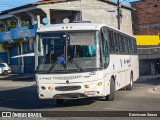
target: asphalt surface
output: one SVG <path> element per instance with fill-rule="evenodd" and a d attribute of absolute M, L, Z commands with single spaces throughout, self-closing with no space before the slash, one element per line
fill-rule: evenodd
<path fill-rule="evenodd" d="M 34 74 L 11 74 L 4 76 L 5 75 L 0 75 L 0 80 L 13 81 L 24 81 L 22 82 L 26 81 L 27 82 L 34 81 Z"/>
<path fill-rule="evenodd" d="M 23 79 L 23 78 L 22 74 L 20 79 L 16 80 L 12 75 L 12 80 L 7 78 L 11 78 L 10 76 L 0 76 L 0 111 L 48 111 L 48 113 L 63 111 L 70 112 L 78 116 L 81 113 L 78 111 L 101 111 L 105 112 L 114 111 L 160 111 L 160 92 L 159 90 L 160 80 L 158 76 L 154 77 L 154 76 L 145 77 L 141 78 L 135 83 L 134 84 L 132 91 L 120 90 L 116 92 L 116 96 L 114 101 L 106 101 L 102 98 L 92 98 L 76 100 L 69 100 L 65 101 L 64 105 L 56 105 L 55 101 L 53 100 L 39 100 L 37 96 L 36 86 L 35 82 L 32 78 L 34 77 L 28 77 L 28 82 L 27 79 Z M 159 118 L 151 117 L 149 118 L 145 117 L 145 119 L 157 119 Z M 71 119 L 82 119 L 83 115 L 79 118 L 75 117 Z M 55 118 L 58 119 L 69 119 L 68 117 L 61 118 Z M 124 117 L 126 118 L 118 118 L 124 120 L 129 118 Z M 90 119 L 95 119 L 97 118 L 92 118 L 92 115 L 90 115 Z M 99 119 L 107 119 L 102 117 L 98 118 Z M 92 112 L 92 113 L 94 117 L 96 113 Z M 140 117 L 141 118 L 136 118 L 139 120 L 143 119 Z M 41 118 L 44 119 L 52 119 L 50 118 Z M 117 119 L 113 116 L 112 120 L 113 119 Z M 60 112 L 60 114 L 65 114 L 62 112 Z M 129 119 L 134 119 L 130 117 Z M 87 118 L 83 118 L 84 119 L 89 119 Z"/>

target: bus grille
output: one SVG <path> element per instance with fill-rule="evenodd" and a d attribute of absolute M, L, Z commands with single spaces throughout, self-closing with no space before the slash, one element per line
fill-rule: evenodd
<path fill-rule="evenodd" d="M 53 79 L 62 80 L 69 80 L 82 78 L 82 76 L 62 76 L 60 77 L 53 77 Z"/>
<path fill-rule="evenodd" d="M 81 89 L 81 86 L 59 86 L 54 88 L 56 89 L 54 90 L 61 91 L 69 91 Z"/>

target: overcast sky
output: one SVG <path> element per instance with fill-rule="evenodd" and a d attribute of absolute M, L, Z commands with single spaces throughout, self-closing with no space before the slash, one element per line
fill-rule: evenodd
<path fill-rule="evenodd" d="M 19 6 L 30 3 L 37 1 L 41 1 L 39 0 L 0 0 L 0 11 L 1 11 L 13 8 Z M 136 1 L 140 1 L 138 0 L 119 0 L 124 2 L 121 3 L 129 6 L 130 5 L 129 2 Z M 115 2 L 117 2 L 117 0 L 112 0 Z"/>

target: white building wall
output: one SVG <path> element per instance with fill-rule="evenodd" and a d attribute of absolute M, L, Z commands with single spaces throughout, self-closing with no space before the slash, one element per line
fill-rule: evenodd
<path fill-rule="evenodd" d="M 108 2 L 103 2 L 96 0 L 83 0 L 79 1 L 75 1 L 65 2 L 50 4 L 40 5 L 36 7 L 42 9 L 45 11 L 47 11 L 47 9 L 64 10 L 69 10 L 82 11 L 82 20 L 85 21 L 90 21 L 94 23 L 101 23 L 106 24 L 112 27 L 117 28 L 118 28 L 117 13 L 117 6 L 112 4 L 106 3 Z M 129 9 L 123 8 L 122 9 L 122 13 L 121 28 L 122 31 L 132 35 L 133 33 L 132 29 L 131 12 Z M 116 12 L 107 12 L 110 10 L 114 10 Z"/>

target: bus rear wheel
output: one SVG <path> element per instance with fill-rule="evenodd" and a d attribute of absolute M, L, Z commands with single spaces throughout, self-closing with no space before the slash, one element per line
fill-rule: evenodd
<path fill-rule="evenodd" d="M 59 105 L 63 105 L 64 104 L 64 100 L 62 99 L 56 99 L 56 104 Z"/>
<path fill-rule="evenodd" d="M 111 101 L 114 100 L 115 94 L 115 83 L 113 79 L 111 79 L 110 84 L 110 94 L 105 97 L 105 98 L 107 101 Z"/>
<path fill-rule="evenodd" d="M 127 91 L 128 90 L 132 90 L 133 84 L 133 74 L 131 74 L 130 79 L 130 84 L 126 86 Z"/>

